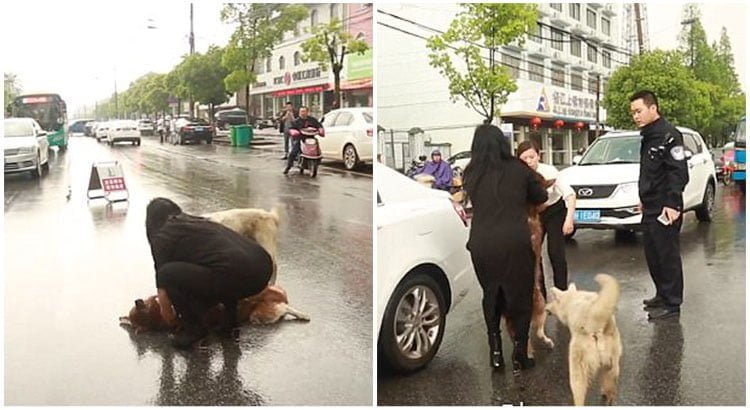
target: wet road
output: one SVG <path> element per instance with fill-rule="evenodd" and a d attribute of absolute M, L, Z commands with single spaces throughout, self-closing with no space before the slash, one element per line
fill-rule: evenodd
<path fill-rule="evenodd" d="M 53 155 L 50 172 L 39 182 L 25 174 L 4 176 L 5 300 L 5 403 L 9 405 L 325 405 L 329 404 L 366 405 L 372 404 L 372 240 L 372 178 L 324 168 L 316 180 L 282 173 L 283 165 L 275 151 L 211 145 L 163 146 L 147 137 L 140 148 L 125 144 L 111 148 L 88 137 L 71 138 L 68 153 Z M 172 349 L 165 334 L 134 335 L 118 325 L 118 317 L 127 313 L 136 298 L 155 294 L 153 265 L 145 236 L 145 205 L 155 196 L 168 196 L 192 214 L 239 207 L 282 208 L 285 214 L 280 233 L 278 283 L 287 290 L 291 305 L 311 315 L 311 323 L 290 321 L 268 326 L 243 326 L 239 345 L 212 336 L 206 349 L 195 349 L 185 353 Z M 92 161 L 120 160 L 130 189 L 130 201 L 109 206 L 104 199 L 86 202 L 86 191 Z"/>
<path fill-rule="evenodd" d="M 567 248 L 570 280 L 583 289 L 599 289 L 592 277 L 599 272 L 611 273 L 621 282 L 621 293 L 617 321 L 623 344 L 618 405 L 746 405 L 746 298 L 745 257 L 746 239 L 745 200 L 737 191 L 719 188 L 714 223 L 699 225 L 693 213 L 687 215 L 681 234 L 681 241 L 685 283 L 685 296 L 681 316 L 650 324 L 642 307 L 642 299 L 654 295 L 654 290 L 643 255 L 641 236 L 616 241 L 612 231 L 579 231 Z M 490 368 L 485 328 L 481 310 L 481 291 L 478 284 L 447 318 L 447 327 L 441 348 L 432 363 L 425 370 L 409 376 L 397 376 L 378 371 L 378 405 L 489 405 L 510 404 L 541 405 L 572 405 L 572 396 L 569 389 L 567 356 L 569 339 L 569 331 L 551 316 L 547 321 L 546 332 L 557 344 L 552 351 L 537 343 L 537 367 L 514 378 L 510 369 L 511 345 L 506 332 L 502 336 L 507 369 L 493 372 Z M 599 404 L 599 386 L 595 384 L 589 389 L 586 404 Z M 551 267 L 546 263 L 547 287 L 551 287 Z"/>

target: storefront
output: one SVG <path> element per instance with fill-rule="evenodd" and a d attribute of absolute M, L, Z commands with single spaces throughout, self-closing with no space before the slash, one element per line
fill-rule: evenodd
<path fill-rule="evenodd" d="M 343 107 L 373 107 L 372 56 L 372 49 L 369 49 L 362 54 L 351 54 L 347 56 L 345 62 L 344 79 L 341 85 Z"/>
<path fill-rule="evenodd" d="M 250 92 L 250 114 L 266 118 L 273 118 L 278 117 L 287 102 L 291 102 L 297 108 L 303 105 L 308 106 L 312 116 L 319 118 L 330 108 L 324 105 L 324 95 L 331 87 L 328 80 L 329 72 L 323 71 L 318 67 L 291 72 L 287 71 L 282 75 L 275 76 L 269 81 L 259 82 L 254 85 Z"/>

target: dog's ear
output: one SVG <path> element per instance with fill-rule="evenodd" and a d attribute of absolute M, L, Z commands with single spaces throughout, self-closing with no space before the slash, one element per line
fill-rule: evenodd
<path fill-rule="evenodd" d="M 145 308 L 145 302 L 142 300 L 144 299 L 136 299 L 134 303 L 135 303 L 136 308 L 141 309 Z"/>
<path fill-rule="evenodd" d="M 577 291 L 577 287 L 576 287 L 575 283 L 570 283 L 568 289 L 569 290 L 573 291 Z"/>
<path fill-rule="evenodd" d="M 558 299 L 563 292 L 559 289 L 555 287 L 554 287 L 550 289 L 556 300 L 557 299 Z"/>

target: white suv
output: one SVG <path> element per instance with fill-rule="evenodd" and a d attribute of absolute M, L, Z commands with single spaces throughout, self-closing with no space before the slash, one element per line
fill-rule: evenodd
<path fill-rule="evenodd" d="M 410 372 L 426 366 L 437 352 L 445 330 L 446 315 L 468 292 L 476 283 L 469 253 L 466 248 L 469 231 L 465 214 L 460 205 L 454 204 L 447 192 L 428 188 L 376 161 L 373 168 L 377 176 L 377 208 L 374 215 L 377 225 L 377 279 L 378 361 L 399 372 Z"/>
<path fill-rule="evenodd" d="M 585 228 L 627 230 L 636 230 L 640 228 L 641 215 L 638 209 L 639 200 L 638 183 L 640 168 L 640 146 L 642 137 L 638 131 L 615 131 L 599 137 L 587 150 L 574 166 L 562 170 L 558 178 L 572 186 L 577 196 L 575 216 L 575 229 Z M 684 212 L 694 210 L 699 221 L 710 223 L 714 206 L 716 179 L 711 154 L 699 133 L 688 128 L 678 127 L 683 136 L 688 166 L 689 180 L 683 192 Z"/>

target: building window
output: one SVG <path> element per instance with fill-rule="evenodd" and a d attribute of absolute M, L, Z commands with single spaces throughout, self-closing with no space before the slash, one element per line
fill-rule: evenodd
<path fill-rule="evenodd" d="M 582 91 L 582 76 L 579 74 L 571 74 L 571 89 L 577 91 Z"/>
<path fill-rule="evenodd" d="M 563 33 L 560 31 L 555 29 L 551 29 L 551 44 L 552 48 L 562 51 L 563 49 Z"/>
<path fill-rule="evenodd" d="M 597 63 L 597 48 L 590 45 L 588 45 L 587 50 L 588 61 L 590 62 Z"/>
<path fill-rule="evenodd" d="M 544 65 L 535 63 L 528 61 L 529 73 L 529 80 L 533 81 L 542 82 L 544 81 Z"/>
<path fill-rule="evenodd" d="M 562 3 L 550 3 L 550 6 L 551 8 L 560 12 L 562 12 Z"/>
<path fill-rule="evenodd" d="M 519 71 L 521 59 L 519 58 L 503 54 L 502 59 L 503 64 L 510 70 L 511 77 L 518 80 L 519 76 L 520 70 Z"/>
<path fill-rule="evenodd" d="M 604 18 L 603 17 L 601 23 L 602 31 L 603 33 L 608 36 L 610 35 L 610 22 L 608 19 Z"/>
<path fill-rule="evenodd" d="M 573 38 L 571 37 L 570 47 L 571 49 L 571 55 L 578 57 L 582 57 L 581 50 L 581 40 L 579 39 Z"/>
<path fill-rule="evenodd" d="M 587 24 L 590 28 L 595 29 L 597 28 L 597 16 L 595 11 L 590 9 L 587 9 Z"/>
<path fill-rule="evenodd" d="M 551 68 L 552 78 L 552 85 L 560 87 L 565 87 L 565 72 L 564 68 L 558 66 L 556 67 Z"/>
<path fill-rule="evenodd" d="M 542 43 L 543 33 L 543 28 L 542 24 L 538 23 L 537 22 L 537 26 L 536 33 L 530 36 L 531 40 L 538 43 Z"/>
<path fill-rule="evenodd" d="M 569 6 L 569 15 L 574 19 L 578 21 L 582 20 L 581 19 L 581 5 L 576 3 L 570 3 Z"/>
<path fill-rule="evenodd" d="M 335 3 L 330 5 L 330 20 L 339 19 L 338 8 L 338 4 Z"/>
<path fill-rule="evenodd" d="M 294 65 L 297 66 L 301 64 L 301 56 L 299 51 L 296 51 L 294 54 Z"/>
<path fill-rule="evenodd" d="M 313 10 L 310 15 L 311 27 L 314 28 L 317 24 L 318 26 L 318 15 L 317 10 Z"/>
<path fill-rule="evenodd" d="M 285 69 L 285 60 L 283 56 L 282 56 L 280 57 L 279 58 L 279 69 L 281 70 Z"/>
<path fill-rule="evenodd" d="M 607 68 L 611 68 L 611 52 L 607 51 L 602 51 L 602 62 L 603 66 Z"/>
<path fill-rule="evenodd" d="M 598 80 L 596 76 L 594 75 L 589 75 L 588 85 L 589 91 L 589 93 L 594 94 L 598 93 L 597 92 Z"/>
<path fill-rule="evenodd" d="M 272 70 L 272 61 L 270 57 L 269 56 L 266 60 L 266 72 L 271 72 Z"/>

